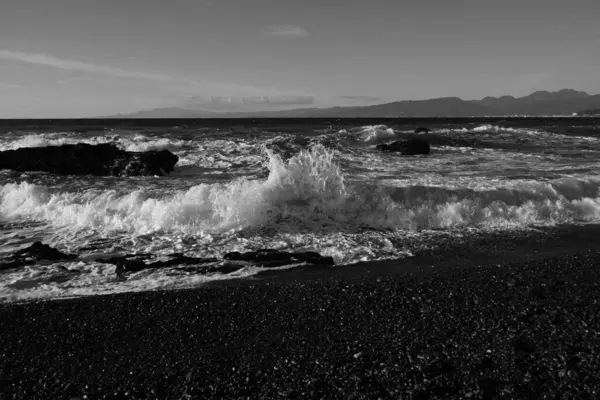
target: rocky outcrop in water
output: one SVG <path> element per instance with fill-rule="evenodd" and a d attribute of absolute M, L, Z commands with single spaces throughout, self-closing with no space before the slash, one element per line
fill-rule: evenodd
<path fill-rule="evenodd" d="M 332 257 L 322 256 L 316 252 L 290 252 L 268 249 L 262 249 L 243 253 L 237 252 L 226 253 L 222 258 L 203 258 L 186 256 L 180 253 L 174 253 L 157 260 L 155 255 L 150 253 L 138 254 L 130 254 L 95 260 L 97 262 L 116 266 L 115 272 L 117 276 L 149 269 L 173 268 L 176 272 L 195 273 L 199 274 L 218 273 L 228 274 L 250 265 L 266 268 L 272 268 L 286 265 L 306 263 L 310 265 L 327 266 L 335 265 Z M 16 252 L 0 262 L 0 270 L 13 269 L 28 265 L 33 265 L 43 260 L 54 261 L 68 261 L 77 259 L 77 255 L 63 253 L 58 250 L 40 242 L 36 242 L 30 246 Z"/>
<path fill-rule="evenodd" d="M 274 267 L 298 263 L 304 263 L 316 265 L 329 266 L 335 265 L 332 257 L 325 257 L 316 252 L 300 252 L 294 253 L 268 249 L 263 249 L 256 251 L 243 253 L 237 252 L 232 252 L 224 254 L 224 259 L 232 261 L 243 261 L 255 264 L 264 267 Z"/>
<path fill-rule="evenodd" d="M 419 133 L 427 133 L 431 131 L 427 128 L 421 127 L 417 127 L 414 131 L 414 133 L 418 134 Z"/>
<path fill-rule="evenodd" d="M 151 262 L 146 262 L 155 256 L 151 254 L 146 254 L 126 255 L 96 261 L 108 264 L 112 264 L 116 266 L 116 274 L 120 276 L 126 273 L 135 272 L 148 269 L 156 269 L 172 267 L 181 267 L 179 269 L 185 272 L 208 273 L 214 272 L 229 273 L 241 268 L 229 269 L 219 266 L 213 265 L 221 260 L 214 258 L 205 258 L 189 257 L 179 253 L 170 254 L 169 260 L 162 260 Z M 186 268 L 191 265 L 195 266 L 192 268 Z"/>
<path fill-rule="evenodd" d="M 410 139 L 408 140 L 401 140 L 386 144 L 380 144 L 375 147 L 379 150 L 389 152 L 398 152 L 404 155 L 430 154 L 430 146 L 428 142 L 424 140 L 418 139 Z"/>
<path fill-rule="evenodd" d="M 62 252 L 50 246 L 38 241 L 33 243 L 32 245 L 16 252 L 9 257 L 4 259 L 0 264 L 0 270 L 4 270 L 16 268 L 28 265 L 32 265 L 44 260 L 51 261 L 72 260 L 76 258 L 76 255 L 68 254 Z"/>
<path fill-rule="evenodd" d="M 298 252 L 294 253 L 269 249 L 263 249 L 244 253 L 236 252 L 226 253 L 222 259 L 189 257 L 179 253 L 171 254 L 168 260 L 149 262 L 147 261 L 155 256 L 151 254 L 125 255 L 97 261 L 116 265 L 116 271 L 117 275 L 149 269 L 168 268 L 174 268 L 178 271 L 204 274 L 217 272 L 227 274 L 251 265 L 267 268 L 272 268 L 286 265 L 304 263 L 313 265 L 328 266 L 334 265 L 333 257 L 325 257 L 315 252 Z"/>
<path fill-rule="evenodd" d="M 126 176 L 144 176 L 165 175 L 172 171 L 178 160 L 177 156 L 166 150 L 142 152 L 130 152 L 122 150 L 110 143 L 94 145 L 80 143 L 55 146 L 28 148 L 22 148 L 0 152 L 0 169 L 8 169 L 18 171 L 41 171 L 64 175 Z"/>

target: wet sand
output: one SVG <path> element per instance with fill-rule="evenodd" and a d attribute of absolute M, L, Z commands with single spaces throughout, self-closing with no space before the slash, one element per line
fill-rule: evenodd
<path fill-rule="evenodd" d="M 0 305 L 0 399 L 125 398 L 383 398 L 543 398 L 597 398 L 600 388 L 595 375 L 600 368 L 600 227 L 546 229 L 535 235 L 508 236 L 444 244 L 435 252 L 421 252 L 411 259 L 329 268 L 303 268 L 266 274 L 253 279 L 215 283 L 198 289 L 109 295 L 75 299 Z"/>

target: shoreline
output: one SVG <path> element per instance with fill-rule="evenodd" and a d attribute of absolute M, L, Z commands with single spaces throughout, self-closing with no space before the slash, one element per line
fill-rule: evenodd
<path fill-rule="evenodd" d="M 528 231 L 509 231 L 483 235 L 477 234 L 465 237 L 467 242 L 454 240 L 451 233 L 441 240 L 437 248 L 421 250 L 411 257 L 373 261 L 367 261 L 331 267 L 305 266 L 282 270 L 266 270 L 254 276 L 247 278 L 213 281 L 207 283 L 202 287 L 272 283 L 325 278 L 333 278 L 346 280 L 366 277 L 417 274 L 432 272 L 440 273 L 446 268 L 473 268 L 480 265 L 499 264 L 510 262 L 529 262 L 569 254 L 583 253 L 600 245 L 600 224 L 587 224 L 585 225 L 568 225 L 553 227 L 541 227 Z M 196 290 L 200 288 L 176 289 L 174 290 Z"/>
<path fill-rule="evenodd" d="M 510 261 L 529 261 L 572 253 L 584 252 L 600 243 L 600 222 L 581 225 L 567 225 L 511 231 L 481 232 L 470 233 L 458 230 L 446 231 L 442 230 L 431 231 L 425 240 L 420 239 L 406 238 L 406 247 L 414 256 L 381 260 L 362 261 L 350 264 L 339 264 L 332 267 L 312 265 L 266 269 L 254 275 L 238 278 L 221 279 L 205 282 L 192 287 L 177 287 L 102 293 L 90 295 L 72 295 L 53 297 L 30 298 L 17 300 L 0 300 L 0 307 L 4 305 L 91 299 L 97 297 L 127 295 L 137 293 L 161 293 L 202 290 L 206 288 L 224 286 L 251 285 L 323 278 L 351 279 L 377 275 L 414 274 L 423 274 L 434 268 L 438 269 L 452 267 L 460 264 L 464 269 L 486 264 L 503 263 Z M 433 240 L 437 240 L 437 248 L 428 247 Z"/>
<path fill-rule="evenodd" d="M 590 225 L 576 228 L 564 227 L 545 231 L 543 235 L 459 245 L 406 260 L 394 260 L 330 268 L 302 268 L 264 274 L 254 279 L 215 282 L 193 289 L 129 293 L 0 305 L 0 397 L 20 399 L 73 398 L 109 398 L 116 393 L 128 398 L 360 398 L 529 398 L 547 395 L 557 398 L 596 398 L 600 389 L 594 374 L 600 369 L 600 248 L 600 226 Z"/>
<path fill-rule="evenodd" d="M 596 247 L 600 242 L 600 224 L 593 223 L 582 225 L 568 225 L 549 227 L 539 227 L 524 230 L 488 232 L 482 235 L 479 231 L 472 234 L 461 231 L 436 231 L 423 241 L 407 238 L 407 247 L 414 256 L 381 260 L 362 261 L 351 264 L 339 264 L 332 267 L 315 265 L 266 269 L 254 275 L 245 277 L 213 280 L 189 287 L 176 287 L 91 294 L 19 299 L 20 300 L 0 300 L 0 308 L 4 305 L 23 305 L 41 302 L 55 302 L 90 299 L 107 296 L 119 296 L 143 293 L 164 293 L 194 291 L 214 287 L 265 284 L 304 280 L 335 278 L 345 280 L 376 276 L 416 274 L 425 274 L 451 267 L 472 268 L 480 265 L 505 263 L 511 261 L 530 261 L 573 253 L 580 253 Z M 428 247 L 433 240 L 437 240 L 437 248 Z"/>

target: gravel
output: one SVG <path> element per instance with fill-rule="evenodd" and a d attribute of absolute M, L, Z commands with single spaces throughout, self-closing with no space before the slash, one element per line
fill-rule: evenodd
<path fill-rule="evenodd" d="M 600 251 L 584 251 L 528 261 L 466 266 L 458 263 L 440 268 L 402 269 L 400 260 L 394 273 L 341 273 L 338 267 L 331 273 L 285 273 L 256 280 L 218 284 L 192 290 L 134 293 L 66 300 L 0 305 L 0 399 L 211 398 L 232 398 L 449 399 L 598 398 L 600 388 L 596 376 L 600 368 L 600 282 L 599 277 Z"/>

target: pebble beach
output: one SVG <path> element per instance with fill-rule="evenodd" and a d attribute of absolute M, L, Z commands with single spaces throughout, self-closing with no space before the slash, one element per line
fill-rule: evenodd
<path fill-rule="evenodd" d="M 521 240 L 510 238 L 447 247 L 436 254 L 420 254 L 409 260 L 392 260 L 339 267 L 309 267 L 265 273 L 252 279 L 221 281 L 191 290 L 142 292 L 0 305 L 0 398 L 7 399 L 115 399 L 254 398 L 451 399 L 596 398 L 600 389 L 595 376 L 599 369 L 600 295 L 599 273 L 600 255 L 596 245 L 600 227 L 592 226 L 556 228 Z"/>

